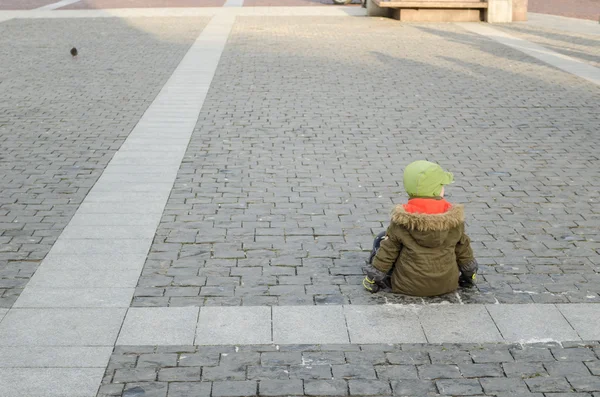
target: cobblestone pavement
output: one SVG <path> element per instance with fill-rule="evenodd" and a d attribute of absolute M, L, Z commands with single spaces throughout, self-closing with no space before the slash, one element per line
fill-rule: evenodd
<path fill-rule="evenodd" d="M 528 0 L 529 12 L 559 15 L 569 17 L 596 20 L 594 21 L 599 21 L 600 17 L 600 0 L 571 0 L 567 1 L 559 0 Z"/>
<path fill-rule="evenodd" d="M 198 396 L 288 396 L 303 395 L 324 396 L 365 395 L 380 396 L 469 396 L 480 395 L 502 397 L 600 397 L 600 348 L 598 342 L 581 343 L 518 345 L 495 344 L 409 345 L 292 345 L 230 346 L 139 346 L 117 347 L 111 358 L 98 397 L 113 396 L 151 396 L 155 397 Z"/>
<path fill-rule="evenodd" d="M 2 97 L 0 108 L 0 286 L 0 307 L 10 307 L 53 244 L 109 161 L 160 89 L 205 24 L 206 19 L 190 18 L 155 18 L 123 20 L 112 19 L 16 20 L 0 23 L 0 90 Z M 74 44 L 81 54 L 73 60 L 68 52 Z"/>
<path fill-rule="evenodd" d="M 34 9 L 49 4 L 56 2 L 53 0 L 0 0 L 0 10 L 23 10 Z"/>
<path fill-rule="evenodd" d="M 359 286 L 365 258 L 374 234 L 386 228 L 392 204 L 404 201 L 400 170 L 409 162 L 423 157 L 438 162 L 455 173 L 457 183 L 448 189 L 449 201 L 466 203 L 468 230 L 481 267 L 478 289 L 431 300 L 469 303 L 596 302 L 600 291 L 600 250 L 596 188 L 589 182 L 598 179 L 597 146 L 593 138 L 600 124 L 598 87 L 454 25 L 399 25 L 393 20 L 242 17 L 234 27 L 183 162 L 136 291 L 133 306 L 254 305 L 420 303 L 425 300 L 381 294 L 369 295 Z"/>
<path fill-rule="evenodd" d="M 600 36 L 586 35 L 571 33 L 565 33 L 564 31 L 538 28 L 533 28 L 529 26 L 520 24 L 514 24 L 500 27 L 511 35 L 542 45 L 546 48 L 590 64 L 596 67 L 600 67 Z"/>

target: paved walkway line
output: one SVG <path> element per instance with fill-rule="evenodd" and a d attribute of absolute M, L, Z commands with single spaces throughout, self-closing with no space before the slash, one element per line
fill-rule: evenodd
<path fill-rule="evenodd" d="M 174 72 L 111 161 L 18 299 L 0 322 L 0 356 L 11 355 L 10 367 L 0 368 L 0 396 L 95 396 L 130 303 L 148 252 L 201 109 L 235 19 L 232 14 L 216 15 L 192 45 Z M 72 361 L 59 359 L 56 363 L 44 363 L 32 366 L 28 355 L 14 355 L 14 348 L 41 350 L 59 347 L 67 357 L 78 357 Z"/>
<path fill-rule="evenodd" d="M 53 10 L 72 4 L 79 2 L 81 0 L 62 0 L 55 3 L 50 4 L 34 9 L 37 10 Z"/>
<path fill-rule="evenodd" d="M 352 343 L 356 344 L 431 343 L 524 343 L 600 340 L 600 329 L 597 325 L 600 318 L 600 305 L 596 304 L 450 305 L 393 305 L 373 306 L 349 305 L 344 306 L 198 307 L 130 308 L 117 341 L 117 345 L 193 345 L 300 344 L 311 344 Z"/>
<path fill-rule="evenodd" d="M 520 23 L 515 23 L 518 25 L 522 24 L 556 30 L 580 34 L 600 35 L 600 24 L 595 21 L 553 15 L 534 13 L 528 13 L 528 21 Z"/>
<path fill-rule="evenodd" d="M 312 7 L 208 7 L 186 8 L 144 8 L 88 10 L 20 10 L 0 11 L 0 21 L 4 18 L 10 19 L 15 18 L 24 19 L 47 18 L 107 18 L 154 17 L 183 17 L 225 15 L 246 16 L 328 16 L 336 17 L 357 16 L 366 16 L 366 11 L 360 7 L 345 7 L 341 6 L 321 7 Z"/>
<path fill-rule="evenodd" d="M 459 23 L 460 26 L 467 30 L 489 38 L 502 44 L 520 51 L 541 61 L 574 75 L 587 80 L 600 87 L 600 69 L 565 55 L 555 52 L 537 44 L 515 37 L 507 33 L 499 31 L 489 26 L 475 23 Z"/>

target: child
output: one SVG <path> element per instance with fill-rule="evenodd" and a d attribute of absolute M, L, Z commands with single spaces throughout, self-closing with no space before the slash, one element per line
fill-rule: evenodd
<path fill-rule="evenodd" d="M 389 289 L 393 292 L 416 296 L 433 296 L 445 294 L 456 290 L 459 285 L 459 275 L 462 286 L 472 286 L 478 266 L 470 246 L 470 240 L 464 231 L 464 213 L 462 205 L 453 205 L 443 199 L 444 193 L 444 186 L 453 182 L 453 175 L 443 170 L 439 165 L 426 161 L 417 161 L 408 165 L 404 172 L 403 184 L 409 197 L 408 204 L 397 205 L 392 212 L 392 219 L 387 231 L 377 236 L 369 262 L 373 266 L 368 269 L 363 284 L 368 291 L 375 292 L 382 288 Z"/>

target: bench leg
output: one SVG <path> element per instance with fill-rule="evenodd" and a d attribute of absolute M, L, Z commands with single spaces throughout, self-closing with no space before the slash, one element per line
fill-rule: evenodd
<path fill-rule="evenodd" d="M 389 8 L 382 8 L 378 6 L 371 0 L 366 0 L 367 15 L 373 17 L 390 17 L 391 13 Z"/>
<path fill-rule="evenodd" d="M 513 0 L 488 0 L 488 6 L 486 14 L 486 22 L 491 23 L 508 23 L 512 22 L 513 13 L 512 8 L 512 4 Z"/>

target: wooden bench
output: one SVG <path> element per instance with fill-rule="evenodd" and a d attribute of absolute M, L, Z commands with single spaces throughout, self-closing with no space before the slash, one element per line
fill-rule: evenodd
<path fill-rule="evenodd" d="M 373 16 L 389 16 L 402 21 L 429 22 L 473 22 L 485 20 L 485 13 L 488 7 L 488 0 L 380 0 L 367 0 L 368 15 Z"/>

